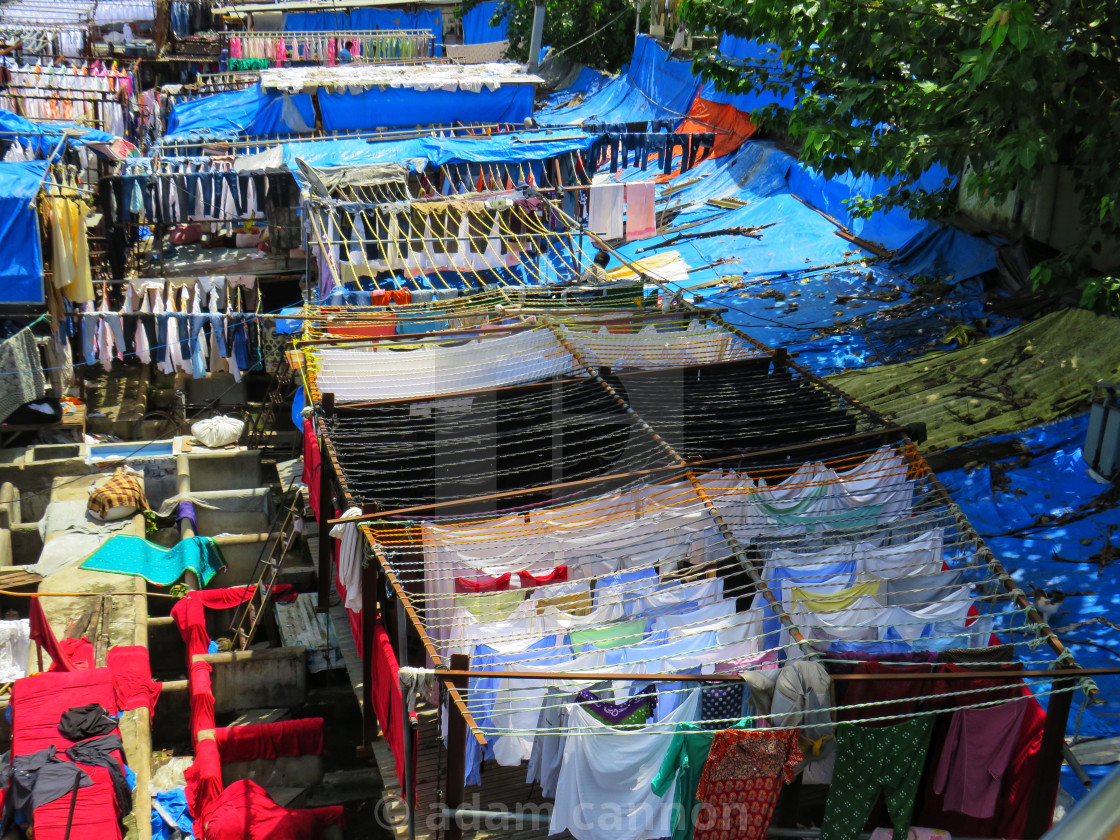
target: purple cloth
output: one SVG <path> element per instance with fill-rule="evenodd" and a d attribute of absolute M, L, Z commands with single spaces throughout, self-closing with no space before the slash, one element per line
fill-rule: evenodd
<path fill-rule="evenodd" d="M 177 513 L 177 521 L 187 520 L 190 522 L 195 534 L 198 535 L 198 523 L 195 508 L 192 502 L 188 500 L 183 500 L 179 502 Z"/>
<path fill-rule="evenodd" d="M 934 775 L 934 791 L 944 795 L 944 808 L 979 819 L 986 819 L 995 815 L 1003 777 L 1017 743 L 1018 734 L 1027 705 L 1026 701 L 1015 701 L 995 706 L 957 710 L 953 714 L 940 759 Z"/>
<path fill-rule="evenodd" d="M 607 701 L 601 701 L 597 695 L 586 689 L 580 691 L 576 696 L 576 702 L 581 704 L 589 712 L 610 725 L 614 725 L 627 718 L 643 706 L 648 704 L 651 715 L 656 707 L 656 689 L 651 684 L 633 697 L 618 703 L 614 703 Z"/>

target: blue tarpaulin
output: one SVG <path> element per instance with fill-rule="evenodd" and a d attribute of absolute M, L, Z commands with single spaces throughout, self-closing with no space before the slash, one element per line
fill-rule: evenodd
<path fill-rule="evenodd" d="M 310 132 L 316 121 L 310 95 L 303 93 L 292 95 L 263 91 L 259 83 L 244 90 L 217 94 L 182 103 L 174 107 L 169 119 L 166 139 L 172 141 L 197 137 L 229 137 L 246 136 L 253 137 Z"/>
<path fill-rule="evenodd" d="M 758 65 L 776 67 L 780 67 L 779 48 L 770 44 L 765 44 L 751 39 L 724 34 L 722 38 L 718 50 L 724 57 L 743 59 L 745 63 L 744 72 L 748 77 L 753 75 L 752 68 Z M 776 103 L 782 107 L 792 107 L 797 102 L 791 92 L 783 96 L 763 91 L 757 91 L 735 94 L 724 93 L 716 90 L 714 82 L 706 81 L 700 91 L 700 96 L 707 100 L 721 104 L 729 104 L 749 114 L 756 109 Z"/>
<path fill-rule="evenodd" d="M 366 7 L 343 11 L 292 12 L 285 15 L 284 28 L 286 32 L 322 32 L 392 30 L 426 30 L 432 33 L 434 40 L 434 56 L 442 57 L 443 29 L 441 11 L 431 9 L 408 12 L 398 9 Z"/>
<path fill-rule="evenodd" d="M 29 145 L 44 156 L 52 154 L 63 135 L 64 130 L 68 129 L 81 134 L 68 137 L 67 144 L 73 147 L 97 143 L 111 143 L 117 138 L 109 133 L 99 130 L 67 123 L 59 123 L 43 124 L 34 122 L 7 110 L 0 109 L 0 140 L 18 139 L 25 145 Z"/>
<path fill-rule="evenodd" d="M 629 65 L 621 75 L 574 107 L 542 111 L 536 117 L 541 124 L 571 124 L 584 121 L 621 123 L 638 122 L 667 118 L 682 119 L 687 114 L 700 87 L 700 79 L 693 75 L 690 62 L 670 58 L 668 52 L 650 37 L 642 35 L 637 39 L 636 48 Z"/>
<path fill-rule="evenodd" d="M 283 151 L 285 165 L 300 178 L 296 159 L 316 167 L 339 166 L 380 163 L 403 163 L 419 171 L 429 165 L 439 166 L 466 163 L 514 163 L 536 161 L 587 148 L 595 139 L 592 135 L 569 131 L 556 133 L 555 139 L 546 139 L 549 135 L 539 132 L 528 132 L 498 135 L 491 137 L 424 137 L 397 141 L 373 142 L 355 139 L 326 140 L 284 144 Z"/>
<path fill-rule="evenodd" d="M 488 43 L 508 39 L 507 27 L 504 21 L 499 25 L 493 25 L 491 22 L 499 4 L 499 0 L 486 0 L 465 13 L 462 18 L 463 34 L 463 40 L 465 44 L 471 44 Z"/>
<path fill-rule="evenodd" d="M 34 201 L 49 164 L 43 162 L 0 162 L 0 302 L 40 304 L 44 302 L 42 279 L 42 260 L 37 211 Z"/>
<path fill-rule="evenodd" d="M 396 128 L 464 122 L 499 123 L 521 123 L 533 113 L 533 87 L 526 84 L 506 84 L 494 90 L 484 88 L 476 93 L 459 90 L 450 91 L 435 89 L 422 91 L 409 88 L 374 88 L 357 93 L 329 93 L 323 90 L 318 94 L 324 129 L 329 131 L 371 128 L 375 127 Z"/>

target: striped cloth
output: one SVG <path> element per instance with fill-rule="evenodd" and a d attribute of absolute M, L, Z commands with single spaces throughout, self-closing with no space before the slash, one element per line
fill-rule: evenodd
<path fill-rule="evenodd" d="M 133 506 L 139 511 L 149 509 L 142 481 L 135 475 L 121 467 L 116 470 L 110 479 L 89 494 L 88 509 L 94 512 L 102 520 L 113 508 L 123 506 Z"/>

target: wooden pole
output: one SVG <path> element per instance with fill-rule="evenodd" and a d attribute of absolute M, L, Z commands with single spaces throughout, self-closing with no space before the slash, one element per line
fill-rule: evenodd
<path fill-rule="evenodd" d="M 1039 757 L 1039 762 L 1029 803 L 1024 837 L 1030 840 L 1041 838 L 1051 827 L 1063 760 L 1062 751 L 1076 680 L 1068 675 L 1054 679 L 1047 706 L 1047 711 Z"/>
<path fill-rule="evenodd" d="M 457 703 L 449 702 L 447 750 L 448 754 L 445 787 L 444 807 L 454 812 L 462 804 L 465 768 L 467 724 Z M 450 815 L 445 826 L 445 840 L 462 840 L 462 830 L 455 816 Z M 452 654 L 451 659 L 451 668 L 457 672 L 469 672 L 470 657 L 463 654 Z M 467 688 L 468 680 L 467 676 L 455 676 L 445 681 L 449 689 L 454 688 L 458 693 Z"/>

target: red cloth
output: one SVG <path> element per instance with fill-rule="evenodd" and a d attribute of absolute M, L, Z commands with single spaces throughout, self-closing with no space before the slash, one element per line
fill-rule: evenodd
<path fill-rule="evenodd" d="M 318 439 L 315 434 L 312 421 L 308 418 L 304 420 L 303 429 L 303 471 L 301 480 L 307 488 L 310 507 L 317 522 L 320 514 L 320 483 L 321 461 Z"/>
<path fill-rule="evenodd" d="M 211 665 L 205 661 L 199 660 L 191 663 L 189 670 L 190 732 L 193 740 L 200 731 L 214 729 L 215 721 L 214 700 L 211 677 L 212 669 Z"/>
<path fill-rule="evenodd" d="M 78 638 L 64 638 L 58 642 L 58 649 L 71 666 L 69 669 L 61 667 L 58 661 L 53 661 L 47 671 L 86 670 L 95 666 L 95 649 L 93 644 L 83 636 Z"/>
<path fill-rule="evenodd" d="M 403 792 L 411 790 L 413 780 L 407 778 L 405 771 L 403 697 L 399 683 L 399 665 L 388 634 L 379 620 L 375 626 L 373 636 L 373 649 L 366 665 L 368 677 L 372 682 L 374 711 L 383 734 L 393 754 L 398 778 Z"/>
<path fill-rule="evenodd" d="M 508 572 L 496 577 L 483 577 L 472 579 L 461 577 L 456 578 L 455 583 L 456 592 L 461 594 L 495 592 L 508 590 L 512 575 Z"/>
<path fill-rule="evenodd" d="M 549 584 L 568 582 L 568 566 L 562 565 L 543 575 L 534 575 L 527 571 L 522 570 L 518 572 L 522 589 Z"/>
<path fill-rule="evenodd" d="M 847 682 L 843 691 L 837 691 L 837 705 L 856 706 L 868 703 L 881 702 L 885 704 L 873 707 L 873 717 L 900 716 L 891 719 L 864 724 L 868 726 L 881 727 L 893 725 L 918 711 L 919 698 L 930 694 L 930 683 L 914 680 L 883 680 L 879 681 L 859 681 Z M 934 669 L 933 664 L 892 665 L 874 661 L 867 661 L 855 665 L 851 673 L 860 674 L 927 673 Z M 867 716 L 863 709 L 856 708 L 838 711 L 838 719 L 842 721 L 857 720 Z"/>
<path fill-rule="evenodd" d="M 272 759 L 291 756 L 320 755 L 325 753 L 322 718 L 309 718 L 266 723 L 216 728 L 215 737 L 223 764 L 260 759 Z"/>
<path fill-rule="evenodd" d="M 11 699 L 12 729 L 12 756 L 23 756 L 54 745 L 61 751 L 74 743 L 60 734 L 58 728 L 62 713 L 74 707 L 98 702 L 112 714 L 117 712 L 112 675 L 108 667 L 87 670 L 47 672 L 17 680 L 13 685 Z"/>
<path fill-rule="evenodd" d="M 308 809 L 289 809 L 276 804 L 262 787 L 249 780 L 239 780 L 230 785 L 205 808 L 200 819 L 196 817 L 196 824 L 201 823 L 201 836 L 209 840 L 312 840 L 322 837 L 323 828 L 333 825 L 343 825 L 344 811 L 342 806 Z"/>
<path fill-rule="evenodd" d="M 109 649 L 107 656 L 107 665 L 113 676 L 114 690 L 118 709 L 122 711 L 146 707 L 152 716 L 162 688 L 162 683 L 152 680 L 150 668 L 150 658 L 148 650 L 142 646 L 119 646 Z"/>
<path fill-rule="evenodd" d="M 195 744 L 195 761 L 183 772 L 186 780 L 185 795 L 189 811 L 197 820 L 197 815 L 202 814 L 219 797 L 223 790 L 220 755 L 215 740 L 207 738 Z M 197 836 L 202 836 L 196 831 Z"/>
<path fill-rule="evenodd" d="M 76 669 L 76 664 L 71 661 L 64 648 L 60 647 L 59 643 L 47 619 L 37 596 L 32 595 L 30 599 L 29 621 L 30 625 L 30 639 L 47 652 L 53 663 L 50 670 L 72 671 Z"/>
<path fill-rule="evenodd" d="M 122 837 L 118 823 L 116 800 L 109 771 L 105 767 L 81 764 L 82 769 L 91 777 L 94 785 L 78 789 L 72 819 L 71 840 L 79 838 L 96 838 L 100 840 L 118 840 Z M 34 840 L 63 840 L 66 836 L 72 794 L 69 792 L 63 796 L 33 811 Z"/>
<path fill-rule="evenodd" d="M 226 609 L 237 607 L 250 597 L 253 590 L 252 585 L 220 589 L 191 591 L 174 605 L 171 614 L 186 644 L 188 663 L 197 655 L 206 653 L 211 639 L 206 629 L 205 609 Z M 271 600 L 275 602 L 291 602 L 297 595 L 293 586 L 289 584 L 280 584 L 273 587 Z"/>

